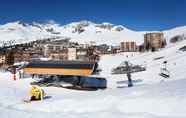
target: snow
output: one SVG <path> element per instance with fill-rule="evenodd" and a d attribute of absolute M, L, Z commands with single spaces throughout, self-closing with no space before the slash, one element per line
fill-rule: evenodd
<path fill-rule="evenodd" d="M 112 118 L 114 117 L 123 118 L 186 118 L 186 93 L 185 91 L 186 75 L 185 71 L 186 67 L 186 53 L 178 50 L 181 47 L 186 45 L 186 41 L 182 41 L 177 43 L 168 45 L 165 49 L 161 49 L 161 50 L 153 53 L 149 52 L 141 53 L 123 53 L 112 55 L 106 55 L 102 56 L 99 64 L 101 69 L 103 70 L 100 76 L 106 77 L 108 82 L 108 88 L 104 90 L 92 91 L 82 91 L 70 90 L 62 88 L 50 87 L 43 87 L 48 96 L 51 96 L 51 98 L 40 101 L 30 103 L 26 104 L 21 101 L 28 98 L 28 92 L 30 87 L 29 83 L 34 80 L 30 78 L 18 79 L 17 81 L 13 81 L 10 73 L 6 72 L 0 72 L 0 117 L 5 118 L 9 118 L 22 117 L 26 118 L 39 117 L 51 118 L 49 117 L 58 118 L 64 117 L 67 118 L 96 118 Z M 131 63 L 145 65 L 147 69 L 146 71 L 132 74 L 132 78 L 134 83 L 134 87 L 128 88 L 127 85 L 127 79 L 126 75 L 113 75 L 110 73 L 113 68 L 121 64 L 124 60 L 129 60 Z M 160 68 L 164 60 L 168 62 L 167 67 L 170 72 L 170 78 L 166 79 L 159 76 Z M 118 81 L 123 81 L 122 85 L 118 85 Z M 165 57 L 157 60 L 153 59 L 164 56 Z M 118 86 L 122 86 L 122 88 L 118 88 Z"/>
<path fill-rule="evenodd" d="M 143 43 L 144 35 L 145 33 L 150 31 L 134 31 L 127 28 L 121 25 L 116 25 L 109 23 L 102 23 L 100 24 L 94 23 L 90 21 L 85 21 L 75 22 L 62 26 L 54 21 L 48 21 L 50 22 L 44 24 L 42 23 L 38 23 L 34 22 L 30 24 L 18 21 L 17 22 L 13 22 L 2 25 L 0 25 L 0 46 L 2 46 L 3 42 L 6 42 L 11 41 L 16 44 L 29 42 L 32 41 L 39 40 L 56 37 L 67 37 L 72 39 L 70 40 L 75 42 L 82 43 L 88 43 L 94 41 L 98 45 L 100 44 L 117 45 L 124 41 L 134 41 L 139 45 Z M 171 38 L 178 35 L 185 36 L 186 32 L 186 26 L 181 26 L 183 27 L 177 27 L 173 29 L 162 31 L 163 32 L 168 43 Z M 80 33 L 76 32 L 75 33 L 75 29 L 79 27 L 80 25 L 84 31 Z M 114 30 L 118 27 L 120 27 L 124 30 L 118 31 Z M 99 26 L 107 26 L 111 28 L 112 29 L 106 28 L 102 28 Z"/>
<path fill-rule="evenodd" d="M 77 27 L 78 24 L 81 24 L 81 22 L 79 23 L 72 23 L 68 25 L 68 27 L 60 29 L 59 31 L 62 32 L 62 35 L 67 37 L 71 37 L 72 39 L 71 41 L 82 43 L 85 43 L 93 41 L 96 42 L 97 45 L 102 44 L 114 45 L 118 45 L 121 43 L 119 42 L 128 41 L 136 41 L 137 44 L 142 44 L 143 40 L 143 36 L 144 32 L 137 32 L 130 30 L 126 28 L 123 30 L 119 32 L 111 30 L 105 29 L 96 26 L 99 25 L 108 25 L 108 23 L 98 24 L 93 23 L 89 22 L 88 21 L 89 25 L 87 26 L 86 26 L 83 28 L 85 31 L 79 34 L 80 33 L 72 33 L 74 29 L 72 28 Z M 116 28 L 114 27 L 113 27 L 114 29 Z M 111 25 L 110 23 L 109 25 Z M 98 32 L 100 33 L 97 33 Z"/>
<path fill-rule="evenodd" d="M 12 41 L 17 44 L 18 43 L 25 43 L 36 40 L 52 37 L 52 35 L 45 31 L 37 27 L 31 25 L 25 24 L 27 26 L 25 26 L 21 24 L 19 23 L 21 22 L 14 22 L 12 23 L 8 23 L 4 25 L 0 26 L 0 35 L 1 33 L 0 42 L 0 46 L 2 45 L 3 41 L 5 42 Z"/>
<path fill-rule="evenodd" d="M 177 27 L 169 30 L 163 31 L 164 34 L 166 39 L 168 39 L 168 44 L 169 42 L 169 40 L 175 36 L 179 35 L 185 37 L 186 33 L 186 26 L 179 26 L 181 27 Z"/>
<path fill-rule="evenodd" d="M 181 41 L 171 45 L 168 40 L 177 35 L 185 36 L 186 32 L 186 26 L 184 26 L 164 31 L 163 32 L 168 42 L 168 46 L 164 49 L 153 53 L 149 52 L 141 53 L 136 52 L 122 53 L 111 55 L 102 55 L 99 65 L 102 70 L 99 76 L 107 78 L 108 84 L 108 88 L 105 90 L 91 91 L 78 91 L 52 87 L 47 88 L 42 87 L 51 98 L 41 101 L 34 102 L 27 104 L 22 102 L 23 99 L 28 99 L 28 93 L 30 86 L 31 78 L 24 78 L 13 81 L 10 73 L 6 72 L 0 72 L 0 118 L 9 118 L 22 117 L 26 118 L 39 117 L 52 118 L 64 117 L 70 118 L 74 117 L 85 118 L 95 117 L 102 118 L 111 118 L 115 117 L 122 118 L 124 117 L 129 118 L 186 118 L 186 107 L 184 106 L 186 103 L 186 95 L 185 91 L 186 75 L 185 71 L 186 67 L 186 52 L 179 51 L 178 49 L 186 45 L 186 40 Z M 72 42 L 87 43 L 93 41 L 97 44 L 119 45 L 120 42 L 125 41 L 135 41 L 139 44 L 143 43 L 143 34 L 149 31 L 138 32 L 128 29 L 120 25 L 117 26 L 113 24 L 107 23 L 98 24 L 88 21 L 76 22 L 63 26 L 52 21 L 45 24 L 36 23 L 30 24 L 24 24 L 20 22 L 16 22 L 8 23 L 4 25 L 0 25 L 0 44 L 1 46 L 3 41 L 15 41 L 15 43 L 23 43 L 35 40 L 53 37 L 55 36 L 66 37 L 70 37 Z M 132 78 L 135 86 L 131 88 L 127 88 L 127 79 L 126 75 L 112 75 L 111 70 L 127 60 L 131 62 L 131 63 L 145 66 L 148 70 L 141 72 L 132 74 Z M 168 62 L 167 67 L 170 72 L 170 78 L 166 79 L 160 76 L 159 77 L 160 69 L 164 61 Z M 85 31 L 81 33 L 75 32 L 74 31 L 80 24 Z M 101 25 L 107 25 L 114 26 L 110 29 L 97 27 Z M 46 30 L 53 29 L 53 32 L 58 32 L 58 34 L 54 34 Z M 124 28 L 120 31 L 114 31 L 118 27 Z M 43 60 L 47 60 L 44 57 Z"/>

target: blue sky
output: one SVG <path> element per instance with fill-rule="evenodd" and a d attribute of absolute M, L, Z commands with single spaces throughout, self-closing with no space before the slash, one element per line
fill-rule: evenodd
<path fill-rule="evenodd" d="M 0 0 L 0 25 L 5 23 L 19 20 L 27 22 L 37 21 L 41 21 L 53 20 L 63 25 L 75 21 L 88 20 L 99 23 L 104 22 L 110 22 L 114 24 L 121 24 L 131 29 L 136 30 L 160 30 L 172 28 L 177 26 L 181 26 L 186 25 L 186 0 Z"/>

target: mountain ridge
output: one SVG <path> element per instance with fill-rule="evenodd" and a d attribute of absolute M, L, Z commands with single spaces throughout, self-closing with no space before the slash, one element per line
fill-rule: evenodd
<path fill-rule="evenodd" d="M 115 25 L 111 23 L 106 22 L 100 23 L 95 23 L 91 21 L 83 20 L 84 21 L 74 22 L 65 25 L 61 25 L 53 21 L 52 22 L 42 23 L 35 22 L 29 23 L 18 21 L 7 23 L 3 25 L 0 25 L 0 47 L 4 42 L 8 41 L 12 41 L 16 44 L 28 42 L 36 40 L 40 40 L 55 37 L 67 37 L 71 39 L 71 41 L 77 42 L 80 43 L 89 43 L 93 41 L 94 42 L 99 45 L 99 44 L 118 45 L 123 41 L 134 41 L 138 44 L 142 44 L 143 42 L 143 35 L 148 32 L 158 32 L 156 31 L 135 31 L 128 28 L 122 25 Z M 179 35 L 184 37 L 185 39 L 186 33 L 186 26 L 181 26 L 179 27 L 178 27 L 167 30 L 162 31 L 164 34 L 165 39 L 169 41 L 172 37 Z"/>

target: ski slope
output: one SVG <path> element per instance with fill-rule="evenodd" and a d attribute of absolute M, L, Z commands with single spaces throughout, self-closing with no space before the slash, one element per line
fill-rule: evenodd
<path fill-rule="evenodd" d="M 28 98 L 29 84 L 33 80 L 30 78 L 19 79 L 16 81 L 12 81 L 10 73 L 4 72 L 0 72 L 0 118 L 16 118 L 14 117 L 34 118 L 32 117 L 38 118 L 42 117 L 49 118 L 59 118 L 63 117 L 68 118 L 115 118 L 115 117 L 122 118 L 186 118 L 186 93 L 185 91 L 186 75 L 185 71 L 186 67 L 186 52 L 179 51 L 178 49 L 186 45 L 186 41 L 182 41 L 175 44 L 169 44 L 166 48 L 154 53 L 149 52 L 141 53 L 124 53 L 113 55 L 106 55 L 102 56 L 99 64 L 101 69 L 103 70 L 100 75 L 106 77 L 108 81 L 108 87 L 106 90 L 90 91 L 82 91 L 70 90 L 61 88 L 49 87 L 48 88 L 42 87 L 45 91 L 51 98 L 41 101 L 34 102 L 30 103 L 23 103 L 22 100 Z M 127 80 L 126 75 L 111 75 L 110 72 L 112 68 L 117 66 L 121 64 L 124 60 L 128 60 L 132 63 L 144 65 L 146 66 L 147 70 L 143 72 L 132 74 L 132 78 L 135 86 L 131 88 L 127 88 Z M 160 69 L 163 61 L 168 61 L 167 67 L 170 72 L 170 78 L 166 79 L 159 76 Z M 117 81 L 122 81 L 122 85 L 118 85 Z M 164 56 L 157 60 L 153 59 Z"/>
<path fill-rule="evenodd" d="M 126 62 L 126 60 L 132 63 L 133 64 L 141 65 L 145 66 L 147 70 L 143 72 L 137 73 L 135 73 L 131 76 L 137 81 L 142 81 L 138 83 L 141 84 L 146 84 L 159 82 L 165 79 L 160 76 L 159 77 L 160 70 L 163 66 L 163 62 L 166 61 L 167 61 L 167 68 L 170 72 L 170 78 L 167 80 L 182 79 L 186 76 L 185 72 L 184 74 L 186 67 L 186 53 L 178 50 L 180 48 L 186 45 L 186 41 L 182 41 L 175 44 L 171 44 L 169 45 L 164 49 L 160 49 L 162 50 L 153 53 L 149 52 L 143 53 L 126 53 L 114 55 L 107 55 L 103 56 L 100 62 L 100 67 L 105 69 L 103 71 L 101 74 L 107 78 L 111 78 L 111 81 L 116 80 L 114 81 L 119 81 L 123 79 L 127 79 L 127 76 L 115 75 L 114 76 L 110 74 L 111 70 L 121 64 L 125 59 Z M 162 59 L 154 60 L 157 58 L 161 58 Z M 115 82 L 111 82 L 112 84 Z"/>

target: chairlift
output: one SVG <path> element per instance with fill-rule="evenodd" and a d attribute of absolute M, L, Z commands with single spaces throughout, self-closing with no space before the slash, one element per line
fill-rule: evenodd
<path fill-rule="evenodd" d="M 163 66 L 160 70 L 160 74 L 159 75 L 165 78 L 169 78 L 170 77 L 170 73 L 167 69 L 167 61 L 164 61 L 163 64 Z"/>
<path fill-rule="evenodd" d="M 165 68 L 161 68 L 161 71 L 159 75 L 165 78 L 169 78 L 170 76 L 170 72 Z"/>

